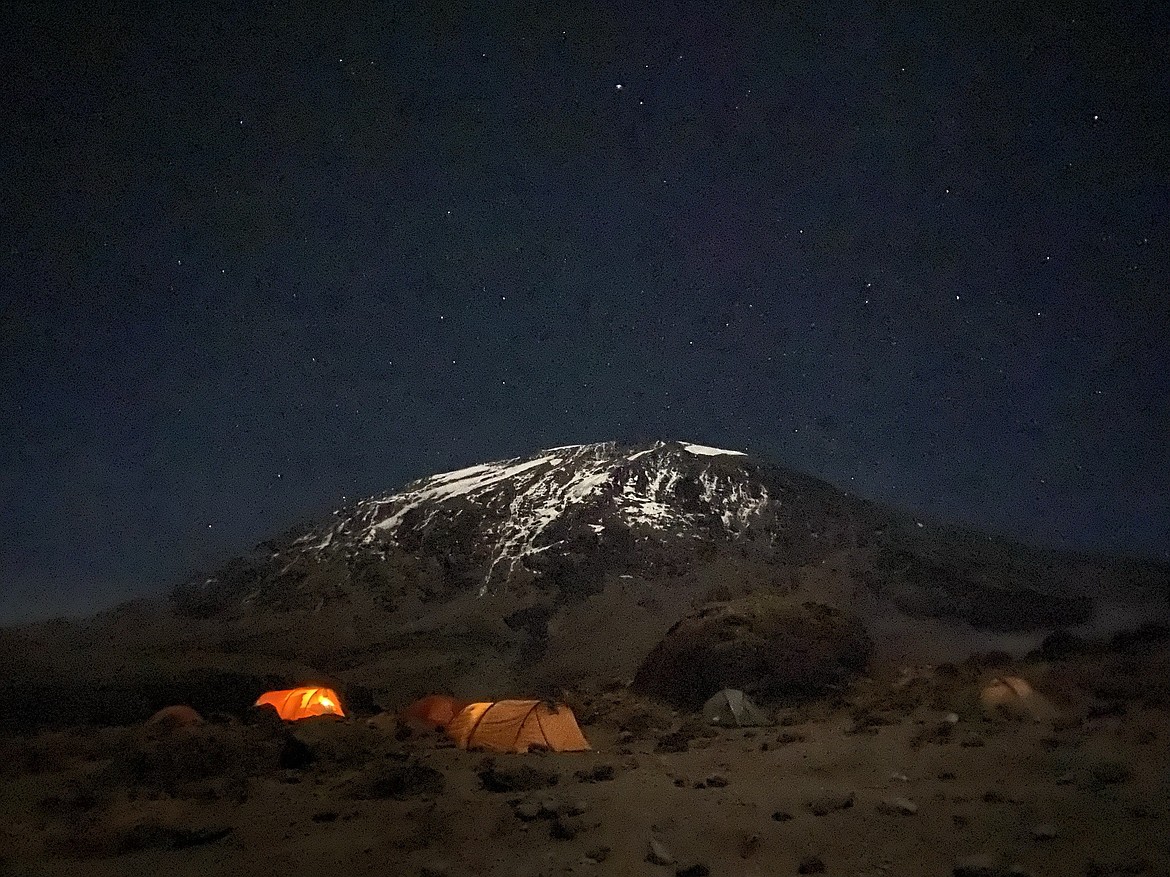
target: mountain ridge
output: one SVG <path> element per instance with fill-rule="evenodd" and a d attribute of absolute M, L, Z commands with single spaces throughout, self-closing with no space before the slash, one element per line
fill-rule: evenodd
<path fill-rule="evenodd" d="M 642 566 L 632 556 L 636 542 L 645 553 L 681 541 L 694 547 L 730 540 L 749 543 L 765 535 L 772 544 L 786 541 L 789 560 L 808 553 L 810 541 L 827 537 L 810 522 L 825 517 L 825 501 L 837 492 L 823 481 L 771 466 L 761 481 L 762 464 L 745 454 L 687 442 L 658 441 L 640 446 L 608 442 L 550 448 L 531 454 L 420 478 L 395 491 L 368 497 L 336 511 L 330 521 L 305 527 L 259 545 L 250 562 L 264 567 L 266 580 L 293 574 L 297 568 L 331 563 L 365 571 L 382 562 L 409 576 L 412 559 L 438 561 L 446 584 L 474 585 L 479 596 L 543 579 L 568 583 L 575 560 L 592 558 L 606 566 Z M 177 591 L 178 605 L 195 606 L 204 596 L 221 609 L 234 599 L 266 605 L 292 605 L 269 586 L 242 591 L 241 584 L 258 578 L 247 574 L 225 587 L 223 571 L 199 581 L 193 580 Z M 780 535 L 777 521 L 795 532 L 798 516 L 807 533 Z M 801 498 L 790 510 L 776 500 L 789 495 Z M 672 551 L 678 561 L 694 551 Z"/>
<path fill-rule="evenodd" d="M 321 679 L 392 705 L 437 689 L 479 699 L 629 681 L 679 620 L 756 599 L 827 608 L 862 623 L 873 641 L 873 667 L 959 660 L 978 650 L 1026 654 L 1055 629 L 1093 635 L 1166 616 L 1170 566 L 1041 549 L 907 514 L 850 494 L 822 480 L 743 454 L 686 442 L 659 441 L 635 445 L 609 442 L 555 448 L 430 476 L 364 499 L 259 544 L 254 551 L 178 586 L 167 601 L 135 601 L 78 622 L 48 622 L 0 632 L 0 654 L 11 657 L 29 683 L 12 692 L 76 691 L 73 711 L 118 715 L 167 692 L 186 692 L 196 679 L 224 679 L 225 693 L 249 686 L 283 687 Z M 221 702 L 200 687 L 202 703 Z"/>
<path fill-rule="evenodd" d="M 658 440 L 639 444 L 604 442 L 563 446 L 423 477 L 396 489 L 355 501 L 324 521 L 297 528 L 207 577 L 193 579 L 176 589 L 172 599 L 178 612 L 206 616 L 234 610 L 317 610 L 334 600 L 373 601 L 391 611 L 414 592 L 424 604 L 470 591 L 481 598 L 508 593 L 524 600 L 558 605 L 587 598 L 615 576 L 664 582 L 677 578 L 721 555 L 732 555 L 778 572 L 842 559 L 852 597 L 885 600 L 912 614 L 951 617 L 998 630 L 1087 623 L 1092 614 L 1092 595 L 1128 565 L 1139 590 L 1157 592 L 1167 567 L 1140 562 L 1112 564 L 1075 553 L 1030 547 L 961 527 L 928 522 L 850 494 L 824 481 L 738 452 L 685 441 Z M 997 605 L 980 606 L 980 594 Z"/>

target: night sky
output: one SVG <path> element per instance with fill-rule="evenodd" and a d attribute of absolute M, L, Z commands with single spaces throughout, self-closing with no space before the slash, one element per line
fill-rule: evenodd
<path fill-rule="evenodd" d="M 155 12 L 131 4 L 0 3 L 0 622 L 92 611 L 136 595 L 159 594 L 294 524 L 423 475 L 572 442 L 676 438 L 747 451 L 909 510 L 1053 545 L 1170 557 L 1170 5 L 1162 3 L 872 4 L 534 2 L 317 4 L 194 2 Z"/>

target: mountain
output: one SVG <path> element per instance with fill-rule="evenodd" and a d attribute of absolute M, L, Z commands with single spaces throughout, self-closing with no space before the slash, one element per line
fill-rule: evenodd
<path fill-rule="evenodd" d="M 403 573 L 424 597 L 473 590 L 480 598 L 535 589 L 561 602 L 582 598 L 597 590 L 606 574 L 650 576 L 677 575 L 685 566 L 726 550 L 759 557 L 784 556 L 786 563 L 806 563 L 847 538 L 844 496 L 820 481 L 757 463 L 745 454 L 690 443 L 662 441 L 640 447 L 610 442 L 552 448 L 527 457 L 482 464 L 421 479 L 396 492 L 369 498 L 334 513 L 333 520 L 264 544 L 256 554 L 211 577 L 189 583 L 176 595 L 176 604 L 195 615 L 248 605 L 279 609 L 309 609 L 371 589 L 387 606 L 394 603 L 406 581 L 390 581 Z M 311 572 L 324 566 L 339 572 L 326 583 Z"/>
<path fill-rule="evenodd" d="M 46 725 L 138 721 L 169 702 L 188 702 L 203 710 L 237 710 L 251 692 L 319 680 L 342 686 L 349 702 L 396 706 L 431 690 L 487 698 L 630 682 L 649 658 L 676 653 L 658 648 L 673 630 L 730 647 L 744 612 L 777 605 L 777 622 L 746 633 L 736 647 L 743 656 L 753 651 L 759 629 L 799 640 L 804 620 L 831 619 L 842 650 L 853 654 L 862 639 L 872 642 L 871 666 L 952 660 L 995 648 L 1022 655 L 1055 629 L 1097 634 L 1166 615 L 1170 568 L 1151 562 L 1050 551 L 916 517 L 852 495 L 823 481 L 743 454 L 678 440 L 635 445 L 611 442 L 566 446 L 423 478 L 390 493 L 363 499 L 323 520 L 271 539 L 212 573 L 182 584 L 167 601 L 136 601 L 79 622 L 54 621 L 0 632 L 0 653 L 15 670 L 0 688 L 6 700 L 47 704 L 24 719 Z"/>
<path fill-rule="evenodd" d="M 1034 642 L 1047 631 L 1100 621 L 1105 606 L 1164 599 L 1170 577 L 1162 565 L 1034 549 L 991 536 L 922 520 L 851 495 L 825 482 L 730 450 L 681 441 L 658 441 L 637 446 L 610 442 L 565 446 L 431 476 L 334 512 L 332 518 L 262 544 L 251 555 L 176 589 L 172 605 L 180 616 L 240 623 L 290 614 L 312 618 L 326 644 L 345 640 L 358 652 L 396 630 L 399 642 L 427 636 L 429 645 L 457 650 L 451 639 L 475 643 L 476 661 L 485 643 L 496 643 L 515 664 L 560 678 L 601 671 L 626 676 L 672 623 L 700 602 L 758 591 L 791 593 L 859 613 L 890 652 Z M 600 630 L 622 630 L 603 657 L 595 643 Z M 299 634 L 304 649 L 315 634 Z"/>

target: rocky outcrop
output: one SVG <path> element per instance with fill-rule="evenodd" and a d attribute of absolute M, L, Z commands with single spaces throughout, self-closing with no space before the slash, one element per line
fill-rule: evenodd
<path fill-rule="evenodd" d="M 840 609 L 790 596 L 759 594 L 730 601 L 706 604 L 681 619 L 647 657 L 634 678 L 634 688 L 682 707 L 696 709 L 713 693 L 723 688 L 737 688 L 754 696 L 771 697 L 818 694 L 864 668 L 873 644 L 859 619 Z"/>

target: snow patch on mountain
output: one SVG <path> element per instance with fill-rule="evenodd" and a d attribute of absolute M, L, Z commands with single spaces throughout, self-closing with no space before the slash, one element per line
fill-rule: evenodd
<path fill-rule="evenodd" d="M 692 443 L 687 443 L 683 445 L 684 450 L 696 455 L 709 456 L 725 455 L 740 456 L 746 456 L 745 452 L 721 449 Z"/>
<path fill-rule="evenodd" d="M 703 458 L 747 455 L 693 443 L 661 442 L 633 449 L 608 442 L 545 449 L 530 457 L 481 464 L 420 479 L 400 491 L 359 502 L 324 531 L 318 529 L 297 540 L 301 552 L 370 550 L 397 539 L 405 529 L 425 533 L 435 520 L 450 520 L 463 514 L 476 514 L 479 535 L 488 547 L 487 567 L 480 593 L 485 594 L 496 580 L 506 580 L 526 558 L 559 545 L 546 539 L 549 528 L 571 511 L 592 519 L 587 527 L 600 538 L 613 519 L 629 528 L 650 528 L 661 533 L 698 535 L 700 524 L 720 521 L 724 527 L 745 527 L 765 509 L 771 499 L 765 487 L 737 466 L 715 465 L 715 461 L 688 461 L 687 454 Z M 683 503 L 684 487 L 692 501 Z"/>

